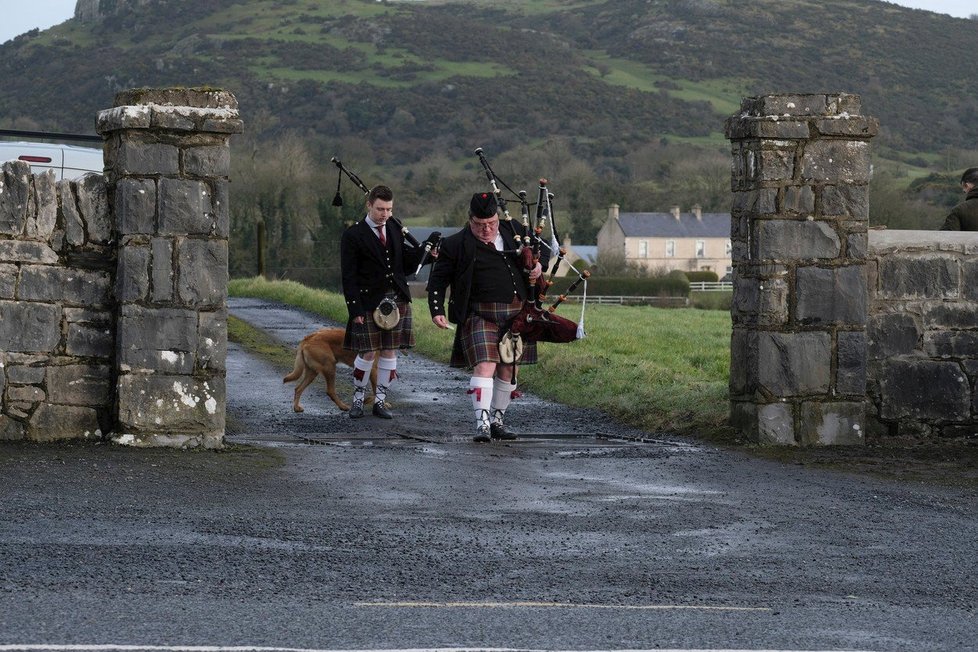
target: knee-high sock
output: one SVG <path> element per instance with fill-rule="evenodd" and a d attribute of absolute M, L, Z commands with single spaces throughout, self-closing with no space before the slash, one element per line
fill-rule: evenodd
<path fill-rule="evenodd" d="M 490 408 L 492 399 L 493 379 L 474 376 L 470 380 L 470 388 L 468 391 L 472 398 L 472 405 L 475 413 L 475 417 L 477 425 L 484 425 L 488 426 L 489 420 Z"/>
<path fill-rule="evenodd" d="M 512 393 L 516 388 L 516 384 L 494 377 L 493 380 L 493 390 L 491 404 L 491 418 L 492 422 L 501 424 L 506 410 L 510 404 L 512 399 Z"/>
<path fill-rule="evenodd" d="M 353 377 L 354 393 L 354 401 L 364 401 L 365 390 L 370 378 L 373 362 L 364 359 L 358 355 L 354 361 Z"/>
<path fill-rule="evenodd" d="M 397 364 L 397 358 L 387 358 L 381 357 L 378 362 L 378 379 L 376 393 L 376 403 L 383 403 L 391 385 L 397 378 L 396 370 Z"/>

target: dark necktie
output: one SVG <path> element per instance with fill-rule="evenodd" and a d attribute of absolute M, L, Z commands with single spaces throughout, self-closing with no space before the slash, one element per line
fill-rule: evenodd
<path fill-rule="evenodd" d="M 380 241 L 382 245 L 386 248 L 386 239 L 384 226 L 378 226 L 374 228 L 376 228 L 378 232 Z"/>

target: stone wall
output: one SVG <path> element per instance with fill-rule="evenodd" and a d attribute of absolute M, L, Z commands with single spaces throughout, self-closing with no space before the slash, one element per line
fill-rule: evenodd
<path fill-rule="evenodd" d="M 118 94 L 114 108 L 99 113 L 96 128 L 105 138 L 106 173 L 55 184 L 51 174 L 32 176 L 26 163 L 4 163 L 0 201 L 0 339 L 4 344 L 0 358 L 0 439 L 111 438 L 125 444 L 220 447 L 224 431 L 226 332 L 229 136 L 242 130 L 233 95 L 217 90 L 164 89 L 129 91 Z"/>
<path fill-rule="evenodd" d="M 860 444 L 869 436 L 957 437 L 978 435 L 978 236 L 972 233 L 872 230 L 868 229 L 870 164 L 868 144 L 877 131 L 876 120 L 861 116 L 859 97 L 845 94 L 763 96 L 744 100 L 741 113 L 727 120 L 727 134 L 732 143 L 734 290 L 731 312 L 730 422 L 754 442 L 785 445 Z"/>
<path fill-rule="evenodd" d="M 54 172 L 33 176 L 27 163 L 18 161 L 3 164 L 0 179 L 0 340 L 3 344 L 0 353 L 0 439 L 28 439 L 40 441 L 65 438 L 101 438 L 113 429 L 114 286 L 116 253 L 105 181 L 100 175 L 90 175 L 79 181 L 54 181 Z"/>
<path fill-rule="evenodd" d="M 871 400 L 871 431 L 876 435 L 970 437 L 978 435 L 978 318 L 978 235 L 966 232 L 883 231 L 870 231 L 869 248 L 868 396 Z"/>

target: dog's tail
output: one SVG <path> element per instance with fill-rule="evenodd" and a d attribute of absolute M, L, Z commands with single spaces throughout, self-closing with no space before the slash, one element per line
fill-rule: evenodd
<path fill-rule="evenodd" d="M 304 367 L 303 355 L 301 347 L 297 351 L 295 360 L 294 369 L 287 375 L 283 379 L 283 384 L 297 380 L 302 374 Z"/>

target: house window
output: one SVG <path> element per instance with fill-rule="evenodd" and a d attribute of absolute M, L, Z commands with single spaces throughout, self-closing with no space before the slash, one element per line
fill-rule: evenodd
<path fill-rule="evenodd" d="M 665 253 L 666 257 L 675 257 L 675 248 L 676 244 L 674 240 L 667 240 L 666 243 Z"/>
<path fill-rule="evenodd" d="M 639 258 L 648 258 L 648 241 L 644 240 L 640 240 L 638 244 L 638 254 Z"/>
<path fill-rule="evenodd" d="M 705 240 L 697 240 L 695 247 L 695 254 L 697 258 L 705 258 L 706 254 L 705 249 Z"/>
<path fill-rule="evenodd" d="M 730 240 L 727 240 L 726 243 L 725 248 L 725 252 L 727 256 L 730 256 L 732 252 L 732 244 Z"/>

